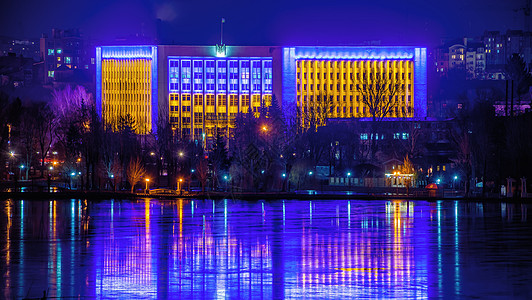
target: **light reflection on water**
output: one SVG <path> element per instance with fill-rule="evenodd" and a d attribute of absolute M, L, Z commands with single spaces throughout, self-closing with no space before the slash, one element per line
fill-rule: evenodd
<path fill-rule="evenodd" d="M 305 201 L 289 200 L 248 202 L 233 200 L 140 200 L 130 201 L 112 200 L 95 202 L 74 199 L 58 201 L 35 201 L 11 200 L 3 201 L 0 216 L 0 234 L 1 298 L 41 297 L 46 290 L 49 297 L 66 298 L 84 296 L 99 298 L 197 298 L 204 299 L 248 298 L 252 299 L 313 298 L 461 298 L 465 297 L 496 298 L 532 298 L 532 224 L 528 217 L 528 205 L 516 203 L 481 203 L 450 201 L 363 201 L 353 200 Z"/>

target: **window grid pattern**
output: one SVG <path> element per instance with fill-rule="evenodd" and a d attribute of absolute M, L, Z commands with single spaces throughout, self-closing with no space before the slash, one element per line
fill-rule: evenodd
<path fill-rule="evenodd" d="M 383 76 L 390 79 L 390 83 L 400 83 L 405 93 L 396 95 L 398 106 L 387 117 L 401 118 L 414 116 L 414 100 L 413 96 L 414 70 L 414 62 L 410 60 L 333 60 L 301 59 L 296 61 L 297 101 L 298 108 L 302 113 L 302 125 L 308 120 L 308 116 L 312 116 L 312 112 L 318 109 L 316 99 L 325 95 L 331 102 L 329 118 L 358 118 L 371 117 L 369 109 L 363 102 L 363 95 L 356 89 L 365 87 L 364 83 L 369 76 Z"/>
<path fill-rule="evenodd" d="M 208 138 L 212 138 L 217 130 L 227 134 L 234 125 L 234 120 L 238 112 L 246 113 L 251 110 L 255 116 L 259 115 L 261 105 L 271 106 L 272 89 L 272 58 L 239 58 L 185 57 L 168 57 L 168 75 L 169 119 L 172 127 L 180 134 L 199 140 L 203 138 L 203 134 Z"/>

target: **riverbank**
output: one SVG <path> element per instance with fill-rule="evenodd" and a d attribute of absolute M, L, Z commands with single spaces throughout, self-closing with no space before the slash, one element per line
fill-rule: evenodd
<path fill-rule="evenodd" d="M 390 199 L 407 200 L 428 200 L 493 201 L 516 202 L 528 202 L 532 203 L 532 199 L 528 198 L 509 198 L 487 197 L 431 197 L 424 195 L 411 195 L 387 193 L 386 194 L 358 193 L 347 191 L 340 193 L 318 193 L 314 191 L 282 192 L 233 193 L 229 192 L 198 192 L 183 194 L 152 194 L 123 192 L 101 191 L 60 191 L 56 192 L 0 192 L 0 199 L 41 200 L 84 199 L 94 200 L 117 199 L 143 199 L 147 198 L 156 199 L 177 199 L 181 198 L 208 199 L 230 199 L 253 200 L 275 200 L 288 199 L 311 200 L 325 200 L 329 199 L 340 200 L 386 200 Z"/>

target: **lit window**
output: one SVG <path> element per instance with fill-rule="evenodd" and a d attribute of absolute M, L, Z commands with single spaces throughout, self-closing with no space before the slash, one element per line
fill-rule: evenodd
<path fill-rule="evenodd" d="M 65 63 L 70 64 L 71 62 L 71 57 L 66 57 L 64 58 L 65 62 Z"/>
<path fill-rule="evenodd" d="M 444 165 L 443 164 L 442 168 L 445 173 L 446 170 L 446 166 Z"/>
<path fill-rule="evenodd" d="M 360 139 L 363 140 L 367 140 L 368 138 L 368 134 L 367 133 L 364 133 L 360 134 Z"/>
<path fill-rule="evenodd" d="M 57 57 L 57 61 L 60 62 L 61 61 L 61 57 Z"/>
<path fill-rule="evenodd" d="M 53 49 L 48 49 L 48 55 L 54 55 L 55 53 L 54 54 L 55 50 Z"/>
<path fill-rule="evenodd" d="M 404 140 L 408 139 L 409 135 L 408 133 L 402 133 L 402 139 Z"/>
<path fill-rule="evenodd" d="M 57 54 L 61 54 L 62 53 L 62 49 L 57 49 Z"/>
<path fill-rule="evenodd" d="M 49 77 L 53 78 L 54 76 L 54 71 L 48 71 L 48 77 Z"/>

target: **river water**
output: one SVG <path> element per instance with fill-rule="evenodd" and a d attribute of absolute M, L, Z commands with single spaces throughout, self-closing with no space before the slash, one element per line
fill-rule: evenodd
<path fill-rule="evenodd" d="M 152 199 L 91 201 L 74 199 L 55 201 L 0 200 L 0 299 L 41 298 L 45 292 L 49 298 L 70 299 L 74 298 L 91 299 L 260 299 L 433 298 L 532 299 L 532 221 L 529 204 L 444 201 L 278 200 L 274 201 L 202 200 L 158 200 Z"/>

